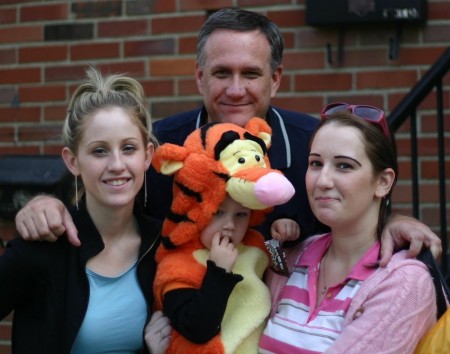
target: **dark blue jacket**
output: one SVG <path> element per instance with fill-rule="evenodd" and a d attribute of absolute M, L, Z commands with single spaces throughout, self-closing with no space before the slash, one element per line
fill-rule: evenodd
<path fill-rule="evenodd" d="M 76 225 L 81 243 L 81 247 L 74 247 L 67 241 L 67 237 L 60 237 L 55 243 L 41 242 L 29 242 L 17 237 L 10 241 L 0 260 L 0 320 L 14 310 L 12 333 L 13 353 L 22 354 L 69 354 L 86 312 L 89 299 L 89 284 L 85 270 L 86 262 L 103 250 L 104 246 L 102 239 L 83 204 L 80 204 L 80 211 L 72 210 L 71 214 Z M 160 239 L 160 221 L 152 220 L 135 209 L 135 213 L 141 236 L 141 243 L 137 268 L 137 275 L 139 284 L 148 304 L 148 320 L 153 306 L 153 295 L 152 286 L 156 268 L 154 255 Z M 148 353 L 145 344 L 142 353 Z"/>
<path fill-rule="evenodd" d="M 308 164 L 309 143 L 312 134 L 319 122 L 316 118 L 300 113 L 270 107 L 266 119 L 272 129 L 272 144 L 268 152 L 269 159 L 272 167 L 283 172 L 295 187 L 296 192 L 294 197 L 289 202 L 282 206 L 275 207 L 273 212 L 269 215 L 265 223 L 259 228 L 267 239 L 270 234 L 270 226 L 273 220 L 282 217 L 292 218 L 301 224 L 303 236 L 315 233 L 318 229 L 318 224 L 309 206 L 305 185 L 305 175 Z M 161 120 L 154 123 L 154 133 L 161 143 L 170 143 L 182 145 L 189 134 L 196 129 L 207 122 L 207 114 L 204 107 L 196 110 L 175 115 Z M 149 172 L 147 181 L 150 199 L 147 203 L 147 212 L 151 215 L 162 220 L 170 209 L 172 197 L 172 178 L 158 174 L 151 168 Z"/>

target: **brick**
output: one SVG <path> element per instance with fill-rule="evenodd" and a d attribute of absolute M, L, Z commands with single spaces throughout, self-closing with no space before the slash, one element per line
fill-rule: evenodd
<path fill-rule="evenodd" d="M 296 42 L 295 44 L 296 37 L 295 39 L 296 34 L 294 32 L 290 31 L 284 31 L 283 30 L 282 35 L 284 39 L 284 49 L 291 49 L 296 48 Z M 285 54 L 287 52 L 284 52 L 284 56 Z"/>
<path fill-rule="evenodd" d="M 62 126 L 60 125 L 41 125 L 36 126 L 32 127 L 28 126 L 22 126 L 18 127 L 18 133 L 17 131 L 18 140 L 22 142 L 27 141 L 54 141 L 59 142 L 61 138 Z"/>
<path fill-rule="evenodd" d="M 122 16 L 121 5 L 121 0 L 103 0 L 101 1 L 78 1 L 72 3 L 71 11 L 77 19 L 90 18 L 115 17 Z"/>
<path fill-rule="evenodd" d="M 0 104 L 9 104 L 13 107 L 17 107 L 20 103 L 18 100 L 18 95 L 16 89 L 12 87 L 0 87 Z"/>
<path fill-rule="evenodd" d="M 63 145 L 59 144 L 52 143 L 52 145 L 46 144 L 43 148 L 43 154 L 48 155 L 60 155 L 63 147 L 61 146 Z"/>
<path fill-rule="evenodd" d="M 433 114 L 421 114 L 420 125 L 419 131 L 423 132 L 436 132 L 438 128 L 438 122 L 437 111 L 434 111 Z M 446 128 L 448 132 L 450 125 L 450 115 L 443 114 L 443 124 Z"/>
<path fill-rule="evenodd" d="M 173 59 L 151 60 L 149 64 L 150 66 L 150 72 L 152 76 L 162 76 L 185 75 L 192 75 L 195 71 L 195 59 L 182 59 Z"/>
<path fill-rule="evenodd" d="M 217 10 L 221 8 L 227 7 L 231 7 L 235 4 L 230 0 L 190 0 L 188 1 L 184 1 L 180 2 L 180 10 L 182 11 L 203 10 L 207 9 L 208 10 Z M 241 3 L 240 6 L 242 6 Z"/>
<path fill-rule="evenodd" d="M 30 83 L 37 83 L 41 81 L 41 68 L 11 68 L 9 69 L 0 69 L 0 84 L 9 84 Z"/>
<path fill-rule="evenodd" d="M 23 87 L 19 88 L 19 93 L 21 102 L 43 102 L 47 101 L 51 102 L 60 101 L 66 101 L 66 93 L 65 86 L 57 85 L 45 85 L 43 86 L 27 87 Z"/>
<path fill-rule="evenodd" d="M 398 71 L 400 70 L 394 70 L 390 71 L 380 71 L 366 72 L 356 73 L 356 89 L 386 89 L 396 87 L 410 87 L 414 86 L 417 81 L 417 72 L 412 70 Z"/>
<path fill-rule="evenodd" d="M 428 66 L 435 62 L 443 53 L 448 47 L 427 47 L 425 51 L 423 48 L 418 47 L 416 48 L 402 48 L 399 53 L 399 58 L 394 62 L 398 65 L 426 65 Z"/>
<path fill-rule="evenodd" d="M 14 8 L 3 8 L 5 9 L 0 9 L 0 24 L 9 24 L 14 23 L 16 22 L 17 14 L 17 10 Z"/>
<path fill-rule="evenodd" d="M 300 70 L 317 69 L 321 69 L 325 67 L 325 60 L 323 52 L 311 51 L 307 52 L 286 53 L 283 58 L 283 66 L 285 70 Z"/>
<path fill-rule="evenodd" d="M 95 43 L 72 45 L 70 50 L 71 54 L 71 58 L 73 61 L 82 60 L 102 58 L 120 58 L 120 47 L 119 43 L 103 43 L 95 42 Z"/>
<path fill-rule="evenodd" d="M 173 80 L 140 80 L 141 83 L 144 89 L 145 96 L 151 99 L 151 98 L 159 96 L 174 96 L 175 94 L 174 89 L 174 85 Z"/>
<path fill-rule="evenodd" d="M 6 344 L 0 344 L 0 354 L 10 354 L 12 353 L 12 349 L 11 349 L 10 345 Z"/>
<path fill-rule="evenodd" d="M 420 165 L 421 177 L 425 179 L 438 179 L 439 177 L 439 165 L 437 157 L 435 159 L 431 160 L 420 161 Z M 444 172 L 447 177 L 450 176 L 450 162 L 446 161 L 444 164 Z"/>
<path fill-rule="evenodd" d="M 273 99 L 272 103 L 276 106 L 282 107 L 286 109 L 301 112 L 308 113 L 317 116 L 318 109 L 323 106 L 322 97 L 306 96 L 301 97 L 277 97 Z"/>
<path fill-rule="evenodd" d="M 20 22 L 34 21 L 51 20 L 56 20 L 67 19 L 69 14 L 68 11 L 68 5 L 63 3 L 61 4 L 39 5 L 28 6 L 24 6 L 20 8 Z"/>
<path fill-rule="evenodd" d="M 93 23 L 83 23 L 81 24 L 62 24 L 48 25 L 48 24 L 44 26 L 44 35 L 45 41 L 73 40 L 89 39 L 93 38 Z"/>
<path fill-rule="evenodd" d="M 398 161 L 399 174 L 398 178 L 405 179 L 410 179 L 412 174 L 411 173 L 411 161 L 407 160 L 408 161 L 399 158 Z"/>
<path fill-rule="evenodd" d="M 182 79 L 178 80 L 178 90 L 177 90 L 179 94 L 184 96 L 197 95 L 199 94 L 197 85 L 196 81 L 193 77 L 192 79 Z"/>
<path fill-rule="evenodd" d="M 118 63 L 100 64 L 96 66 L 101 70 L 102 73 L 123 73 L 139 80 L 139 78 L 144 77 L 146 73 L 145 68 L 145 64 L 142 60 L 137 62 L 122 62 Z"/>
<path fill-rule="evenodd" d="M 300 92 L 303 91 L 335 90 L 351 90 L 352 80 L 351 74 L 329 73 L 331 74 L 308 74 L 296 75 L 295 79 L 295 83 L 296 91 Z"/>
<path fill-rule="evenodd" d="M 388 61 L 388 56 L 387 49 L 370 49 L 362 48 L 357 50 L 345 50 L 343 54 L 343 66 L 362 67 L 369 67 L 387 65 Z M 334 63 L 338 66 L 337 57 L 337 52 L 334 52 Z"/>
<path fill-rule="evenodd" d="M 193 37 L 183 37 L 178 39 L 179 54 L 196 54 L 197 48 L 197 37 L 195 36 Z"/>
<path fill-rule="evenodd" d="M 9 126 L 7 127 L 4 126 L 0 127 L 0 140 L 2 143 L 13 142 L 15 141 L 15 131 L 14 127 Z"/>
<path fill-rule="evenodd" d="M 12 48 L 8 48 L 4 49 L 0 49 L 0 65 L 13 64 L 17 62 L 17 54 L 16 49 Z"/>
<path fill-rule="evenodd" d="M 67 46 L 63 45 L 57 46 L 47 46 L 31 47 L 27 47 L 19 48 L 19 62 L 22 63 L 45 62 L 65 61 L 68 57 L 68 50 Z"/>
<path fill-rule="evenodd" d="M 9 146 L 1 146 L 0 144 L 0 155 L 22 155 L 39 154 L 41 153 L 40 148 L 39 146 L 15 146 L 17 145 Z"/>
<path fill-rule="evenodd" d="M 446 20 L 449 18 L 450 10 L 450 3 L 447 1 L 443 2 L 436 2 L 438 3 L 429 2 L 427 8 L 427 12 L 428 20 Z"/>
<path fill-rule="evenodd" d="M 36 122 L 40 120 L 40 107 L 20 107 L 16 108 L 6 107 L 0 107 L 0 122 L 8 123 L 17 122 Z"/>
<path fill-rule="evenodd" d="M 329 43 L 332 47 L 333 51 L 337 50 L 339 32 L 335 29 L 318 28 L 308 27 L 301 27 L 298 32 L 298 42 L 297 47 L 303 49 L 319 47 L 323 48 Z M 345 33 L 345 46 L 354 46 L 357 40 L 357 36 L 356 31 L 348 33 Z"/>
<path fill-rule="evenodd" d="M 140 35 L 144 35 L 148 34 L 148 21 L 140 19 L 139 20 L 119 21 L 114 21 L 102 22 L 98 24 L 98 37 L 102 38 L 107 37 L 126 37 Z"/>
<path fill-rule="evenodd" d="M 44 107 L 43 120 L 46 121 L 61 121 L 61 122 L 65 119 L 67 112 L 67 104 L 63 105 L 57 105 L 56 103 L 52 103 L 51 106 L 48 106 Z"/>
<path fill-rule="evenodd" d="M 126 10 L 126 15 L 140 15 L 144 14 L 165 13 L 171 13 L 176 11 L 176 1 L 174 0 L 155 1 L 141 0 L 129 0 L 125 2 Z"/>
<path fill-rule="evenodd" d="M 175 101 L 161 102 L 151 102 L 151 107 L 150 111 L 152 112 L 152 119 L 158 119 L 167 117 L 171 115 L 185 111 L 192 110 L 200 107 L 203 103 L 201 98 L 193 101 L 183 100 L 179 99 Z"/>
<path fill-rule="evenodd" d="M 46 67 L 44 75 L 45 81 L 46 82 L 58 81 L 62 81 L 81 80 L 85 76 L 85 72 L 87 68 L 87 65 L 63 65 L 65 66 Z"/>
<path fill-rule="evenodd" d="M 288 9 L 284 11 L 269 11 L 266 16 L 275 23 L 281 28 L 285 27 L 289 27 L 304 26 L 305 24 L 305 11 L 298 9 Z M 283 1 L 285 0 L 280 0 Z"/>
<path fill-rule="evenodd" d="M 42 25 L 36 25 L 34 26 L 17 26 L 2 28 L 0 28 L 0 43 L 13 43 L 22 42 L 41 41 L 43 37 L 42 29 Z"/>
<path fill-rule="evenodd" d="M 156 18 L 151 21 L 151 30 L 153 34 L 170 33 L 179 33 L 192 32 L 197 34 L 205 19 L 203 16 L 185 16 L 172 17 L 168 18 Z"/>
<path fill-rule="evenodd" d="M 240 7 L 249 6 L 254 6 L 273 5 L 282 5 L 289 4 L 292 2 L 289 0 L 239 0 L 239 3 Z M 298 4 L 302 1 L 297 1 Z M 277 23 L 279 22 L 274 22 Z"/>
<path fill-rule="evenodd" d="M 155 55 L 174 54 L 175 50 L 174 49 L 175 45 L 173 39 L 155 39 L 157 40 L 133 41 L 129 41 L 124 44 L 124 56 L 127 57 L 142 56 Z"/>
<path fill-rule="evenodd" d="M 424 41 L 428 43 L 445 42 L 449 42 L 450 40 L 450 24 L 445 24 L 447 25 L 431 25 L 426 27 L 424 33 L 423 38 L 424 36 Z"/>

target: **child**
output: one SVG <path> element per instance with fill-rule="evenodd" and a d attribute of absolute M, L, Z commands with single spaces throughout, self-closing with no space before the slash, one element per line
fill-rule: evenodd
<path fill-rule="evenodd" d="M 257 225 L 272 206 L 286 202 L 294 193 L 292 185 L 281 173 L 269 167 L 266 154 L 270 141 L 270 128 L 262 119 L 252 118 L 245 129 L 232 124 L 208 124 L 192 133 L 182 147 L 169 144 L 162 145 L 157 151 L 154 162 L 157 169 L 166 174 L 174 174 L 174 197 L 171 210 L 163 225 L 162 244 L 157 252 L 158 269 L 154 285 L 155 296 L 158 309 L 162 308 L 174 327 L 173 340 L 167 353 L 256 353 L 259 337 L 270 309 L 270 298 L 268 290 L 261 279 L 269 261 L 262 235 L 247 226 Z"/>

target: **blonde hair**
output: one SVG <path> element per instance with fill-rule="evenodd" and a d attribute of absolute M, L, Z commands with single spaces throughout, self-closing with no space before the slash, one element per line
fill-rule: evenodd
<path fill-rule="evenodd" d="M 111 107 L 120 107 L 129 112 L 132 119 L 134 119 L 142 134 L 144 142 L 151 142 L 156 146 L 158 145 L 157 140 L 152 133 L 152 127 L 150 114 L 145 104 L 144 90 L 138 81 L 122 74 L 112 74 L 104 76 L 95 68 L 91 67 L 86 71 L 86 79 L 74 92 L 70 100 L 68 110 L 63 129 L 63 145 L 67 147 L 76 155 L 79 142 L 83 133 L 83 123 L 87 117 L 96 113 L 97 111 Z"/>

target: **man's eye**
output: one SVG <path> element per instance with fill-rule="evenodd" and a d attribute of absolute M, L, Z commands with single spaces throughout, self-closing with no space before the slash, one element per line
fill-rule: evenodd
<path fill-rule="evenodd" d="M 258 72 L 246 72 L 245 75 L 245 77 L 251 79 L 255 79 L 261 76 L 260 75 Z"/>
<path fill-rule="evenodd" d="M 214 76 L 220 78 L 224 78 L 228 77 L 229 73 L 227 70 L 219 70 L 214 72 Z"/>

